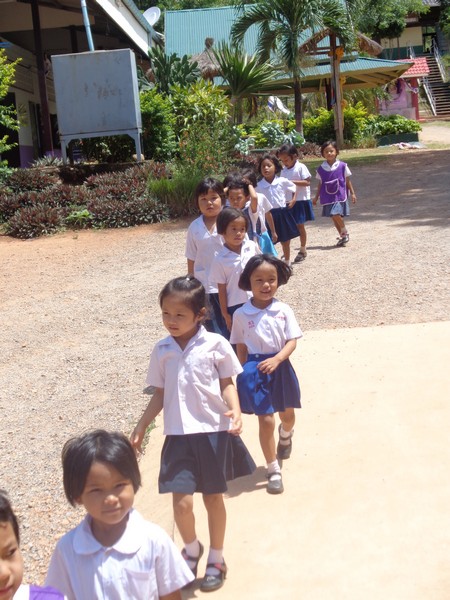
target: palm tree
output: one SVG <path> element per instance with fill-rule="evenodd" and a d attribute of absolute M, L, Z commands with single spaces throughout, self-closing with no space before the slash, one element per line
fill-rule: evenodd
<path fill-rule="evenodd" d="M 226 85 L 231 99 L 231 103 L 234 108 L 234 123 L 241 123 L 243 114 L 242 105 L 244 98 L 250 98 L 261 93 L 267 83 L 273 80 L 275 67 L 268 62 L 260 63 L 256 55 L 250 56 L 245 53 L 240 45 L 232 48 L 226 43 L 221 43 L 217 50 L 213 50 L 219 69 L 219 73 L 222 77 Z"/>
<path fill-rule="evenodd" d="M 302 132 L 301 64 L 305 57 L 299 49 L 302 38 L 308 36 L 326 28 L 332 29 L 347 39 L 350 35 L 351 28 L 348 15 L 342 3 L 338 0 L 260 0 L 255 4 L 249 7 L 242 3 L 238 5 L 240 13 L 231 30 L 232 41 L 237 44 L 242 43 L 246 32 L 253 25 L 258 25 L 259 29 L 256 53 L 260 60 L 264 61 L 269 59 L 271 52 L 276 52 L 287 69 L 292 73 L 294 96 L 294 109 L 297 131 Z"/>

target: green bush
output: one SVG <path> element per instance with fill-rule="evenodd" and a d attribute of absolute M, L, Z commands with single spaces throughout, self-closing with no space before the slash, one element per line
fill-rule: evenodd
<path fill-rule="evenodd" d="M 140 98 L 143 133 L 143 149 L 145 157 L 158 161 L 168 161 L 173 157 L 177 149 L 177 145 L 174 131 L 175 119 L 170 101 L 167 97 L 161 94 L 155 89 L 141 92 Z"/>
<path fill-rule="evenodd" d="M 195 188 L 205 175 L 201 172 L 189 169 L 180 169 L 175 171 L 172 178 L 154 179 L 150 178 L 148 182 L 148 187 L 149 193 L 157 198 L 168 209 L 170 216 L 174 217 L 185 216 L 197 212 L 196 207 L 193 201 Z"/>
<path fill-rule="evenodd" d="M 88 161 L 97 161 L 103 163 L 127 162 L 131 160 L 136 151 L 134 140 L 129 135 L 118 135 L 114 136 L 109 136 L 90 138 L 86 138 L 79 141 L 83 154 Z"/>
<path fill-rule="evenodd" d="M 400 115 L 372 115 L 367 118 L 363 131 L 363 134 L 379 137 L 387 135 L 406 133 L 415 133 L 421 131 L 420 123 L 414 120 L 408 119 Z"/>
<path fill-rule="evenodd" d="M 276 120 L 265 120 L 253 128 L 249 129 L 249 135 L 254 138 L 256 148 L 276 148 L 286 143 L 292 144 L 299 146 L 304 142 L 304 138 L 295 129 L 295 121 L 278 119 Z"/>
<path fill-rule="evenodd" d="M 233 150 L 233 138 L 230 124 L 208 123 L 198 121 L 193 123 L 189 129 L 184 132 L 180 141 L 179 158 L 179 162 L 185 172 L 202 172 L 204 177 L 226 172 L 229 168 L 231 163 L 231 157 Z"/>

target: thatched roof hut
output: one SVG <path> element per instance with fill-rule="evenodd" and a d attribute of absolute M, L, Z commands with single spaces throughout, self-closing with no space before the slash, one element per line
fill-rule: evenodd
<path fill-rule="evenodd" d="M 328 52 L 328 49 L 323 48 L 319 49 L 317 44 L 326 37 L 330 36 L 333 33 L 328 29 L 324 29 L 315 34 L 299 47 L 299 51 L 303 53 L 318 53 L 321 51 Z M 382 46 L 373 40 L 361 33 L 357 33 L 358 46 L 359 50 L 365 52 L 371 56 L 378 56 L 383 50 Z"/>
<path fill-rule="evenodd" d="M 192 62 L 197 62 L 200 71 L 203 79 L 210 80 L 219 75 L 220 73 L 219 65 L 218 64 L 213 51 L 211 50 L 214 43 L 214 39 L 209 37 L 205 39 L 205 49 L 201 53 L 193 55 L 190 60 Z"/>

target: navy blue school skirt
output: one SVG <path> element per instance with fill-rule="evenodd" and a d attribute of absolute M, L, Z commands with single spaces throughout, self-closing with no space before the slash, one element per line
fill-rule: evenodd
<path fill-rule="evenodd" d="M 237 387 L 242 413 L 262 415 L 282 412 L 287 408 L 300 408 L 300 388 L 296 374 L 289 360 L 283 361 L 272 374 L 264 374 L 256 367 L 260 362 L 276 354 L 250 354 L 243 366 L 243 372 L 237 376 Z"/>
<path fill-rule="evenodd" d="M 225 431 L 217 432 L 166 436 L 161 453 L 161 464 L 158 483 L 160 493 L 172 493 L 191 494 L 198 492 L 205 494 L 224 493 L 227 489 L 226 482 L 252 473 L 256 470 L 256 465 L 241 438 Z"/>
<path fill-rule="evenodd" d="M 226 323 L 221 312 L 219 297 L 219 293 L 210 293 L 206 295 L 207 299 L 207 318 L 204 323 L 205 328 L 210 332 L 217 333 L 228 339 L 230 334 L 227 328 Z"/>
<path fill-rule="evenodd" d="M 312 204 L 310 200 L 300 200 L 296 201 L 292 209 L 287 209 L 292 211 L 294 219 L 297 224 L 302 224 L 308 221 L 311 221 L 315 219 Z"/>
<path fill-rule="evenodd" d="M 299 233 L 296 222 L 294 218 L 293 209 L 292 210 L 286 207 L 281 207 L 277 208 L 273 208 L 271 212 L 279 242 L 285 242 L 299 236 Z M 270 226 L 266 223 L 269 231 L 270 231 Z"/>

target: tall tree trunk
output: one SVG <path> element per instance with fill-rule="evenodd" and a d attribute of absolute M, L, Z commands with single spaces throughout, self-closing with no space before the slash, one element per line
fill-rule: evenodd
<path fill-rule="evenodd" d="M 296 130 L 303 136 L 303 123 L 302 106 L 302 102 L 301 81 L 299 77 L 294 77 L 294 110 L 296 126 Z"/>

